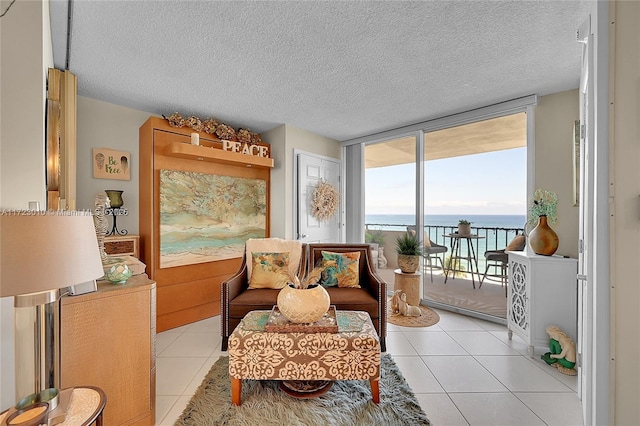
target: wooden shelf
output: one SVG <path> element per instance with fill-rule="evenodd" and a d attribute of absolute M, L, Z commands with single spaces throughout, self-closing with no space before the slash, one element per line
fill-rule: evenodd
<path fill-rule="evenodd" d="M 266 169 L 274 167 L 274 160 L 270 158 L 259 157 L 202 146 L 195 145 L 179 142 L 172 142 L 167 147 L 167 155 L 195 160 L 219 163 L 235 165 L 245 165 L 248 167 L 264 168 Z"/>

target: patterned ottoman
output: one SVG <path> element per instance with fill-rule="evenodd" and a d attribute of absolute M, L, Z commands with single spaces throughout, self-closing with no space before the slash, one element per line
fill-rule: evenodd
<path fill-rule="evenodd" d="M 336 315 L 338 324 L 338 332 L 289 333 L 267 332 L 263 330 L 270 311 L 253 311 L 248 313 L 229 338 L 229 373 L 231 380 L 232 404 L 241 405 L 241 387 L 242 379 L 266 380 L 370 380 L 373 403 L 379 403 L 380 356 L 380 345 L 379 338 L 368 314 L 360 311 L 338 311 Z"/>

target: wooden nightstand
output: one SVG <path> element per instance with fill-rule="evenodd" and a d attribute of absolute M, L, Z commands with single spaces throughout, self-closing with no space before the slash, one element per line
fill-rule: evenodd
<path fill-rule="evenodd" d="M 127 235 L 125 236 L 109 236 L 105 237 L 105 252 L 109 255 L 128 255 L 133 256 L 139 259 L 139 244 L 140 237 L 137 235 Z"/>

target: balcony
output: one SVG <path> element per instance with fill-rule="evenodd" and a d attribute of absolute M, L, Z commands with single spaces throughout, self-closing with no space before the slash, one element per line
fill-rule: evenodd
<path fill-rule="evenodd" d="M 439 267 L 432 270 L 427 265 L 423 265 L 423 300 L 439 305 L 447 305 L 457 310 L 463 310 L 499 318 L 506 319 L 507 310 L 506 287 L 503 287 L 499 278 L 487 277 L 480 288 L 478 275 L 474 274 L 475 290 L 467 261 L 460 261 L 462 268 L 467 270 L 453 275 L 449 274 L 446 284 L 444 272 Z M 479 227 L 472 227 L 472 233 L 482 238 L 473 241 L 475 256 L 480 277 L 484 273 L 486 268 L 485 251 L 505 248 L 515 235 L 523 232 L 523 228 Z M 397 259 L 395 249 L 395 241 L 396 237 L 406 232 L 407 225 L 399 225 L 376 223 L 366 224 L 367 232 L 375 231 L 381 233 L 384 240 L 382 253 L 388 262 L 379 262 L 377 273 L 387 282 L 389 292 L 393 292 L 395 276 L 394 271 L 397 267 Z M 434 243 L 447 246 L 447 252 L 440 255 L 445 265 L 447 264 L 445 258 L 451 255 L 452 250 L 450 238 L 445 235 L 457 232 L 457 226 L 425 226 L 425 233 Z M 461 252 L 466 255 L 466 244 L 462 245 Z M 496 274 L 495 268 L 490 268 L 488 274 Z M 433 272 L 433 283 L 430 279 Z"/>

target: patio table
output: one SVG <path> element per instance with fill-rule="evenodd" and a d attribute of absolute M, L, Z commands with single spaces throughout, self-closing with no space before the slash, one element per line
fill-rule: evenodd
<path fill-rule="evenodd" d="M 469 271 L 471 275 L 473 288 L 476 288 L 475 284 L 474 273 L 478 276 L 478 280 L 480 281 L 480 276 L 474 244 L 474 240 L 483 239 L 486 237 L 474 234 L 464 235 L 456 233 L 443 235 L 451 239 L 452 254 L 448 263 L 445 267 L 445 284 L 450 273 L 461 272 L 468 272 L 455 268 L 455 260 L 463 260 L 467 262 L 469 266 Z M 461 255 L 460 240 L 465 240 L 467 247 L 465 256 Z M 475 273 L 474 270 L 474 264 L 475 266 Z"/>

